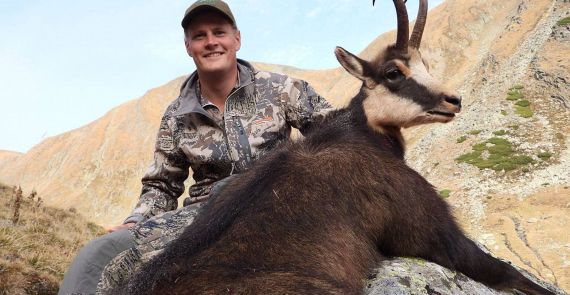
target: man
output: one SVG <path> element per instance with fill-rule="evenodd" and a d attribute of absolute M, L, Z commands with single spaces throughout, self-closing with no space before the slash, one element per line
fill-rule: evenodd
<path fill-rule="evenodd" d="M 198 0 L 188 8 L 182 21 L 185 37 L 185 48 L 198 69 L 182 84 L 180 96 L 169 105 L 162 119 L 158 134 L 153 163 L 142 180 L 143 188 L 138 204 L 123 224 L 112 228 L 112 232 L 89 243 L 81 250 L 66 273 L 59 294 L 93 294 L 104 267 L 113 259 L 113 263 L 107 267 L 102 288 L 125 278 L 129 274 L 120 273 L 125 269 L 133 269 L 147 254 L 160 249 L 179 234 L 193 219 L 199 206 L 222 186 L 225 179 L 244 170 L 283 140 L 289 138 L 292 126 L 304 133 L 332 107 L 305 82 L 282 75 L 255 70 L 248 62 L 237 59 L 236 54 L 241 45 L 241 36 L 230 8 L 225 2 L 218 0 Z M 177 199 L 184 191 L 183 183 L 189 175 L 189 167 L 193 172 L 194 183 L 189 189 L 189 197 L 184 200 L 184 207 L 176 211 Z"/>

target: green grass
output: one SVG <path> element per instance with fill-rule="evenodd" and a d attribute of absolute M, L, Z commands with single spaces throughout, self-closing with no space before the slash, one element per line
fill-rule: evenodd
<path fill-rule="evenodd" d="M 501 110 L 501 113 L 500 111 L 501 115 L 506 116 L 508 114 L 505 110 Z"/>
<path fill-rule="evenodd" d="M 481 130 L 472 130 L 468 132 L 468 134 L 473 135 L 477 135 L 481 133 L 483 131 Z"/>
<path fill-rule="evenodd" d="M 524 98 L 524 97 L 523 93 L 519 90 L 511 90 L 507 93 L 507 97 L 506 99 L 510 101 L 516 101 L 520 99 Z"/>
<path fill-rule="evenodd" d="M 522 166 L 525 166 L 534 162 L 530 156 L 519 154 L 507 139 L 496 137 L 494 137 L 486 141 L 476 144 L 472 146 L 472 152 L 464 154 L 455 159 L 457 162 L 470 164 L 482 169 L 491 169 L 497 171 L 509 171 L 514 170 Z M 486 151 L 487 157 L 482 157 Z"/>
<path fill-rule="evenodd" d="M 461 143 L 467 140 L 467 136 L 462 136 L 458 138 L 456 142 L 459 143 Z"/>
<path fill-rule="evenodd" d="M 515 113 L 521 117 L 525 118 L 529 118 L 533 116 L 534 113 L 533 112 L 530 107 L 531 106 L 525 106 L 527 107 L 516 105 L 515 108 Z"/>
<path fill-rule="evenodd" d="M 444 189 L 439 191 L 439 195 L 443 198 L 448 198 L 450 196 L 451 190 L 447 189 Z"/>
<path fill-rule="evenodd" d="M 502 136 L 508 134 L 508 132 L 504 130 L 497 130 L 499 131 L 494 131 L 493 134 L 498 136 Z"/>
<path fill-rule="evenodd" d="M 562 26 L 570 24 L 570 17 L 566 17 L 562 19 L 561 19 L 556 23 L 561 26 Z"/>
<path fill-rule="evenodd" d="M 533 112 L 530 107 L 531 104 L 529 100 L 524 99 L 523 89 L 525 88 L 521 85 L 516 85 L 511 87 L 507 93 L 507 101 L 515 101 L 515 113 L 519 116 L 525 118 L 529 118 L 533 116 Z M 506 115 L 506 112 L 500 112 L 504 115 Z"/>
<path fill-rule="evenodd" d="M 515 103 L 516 106 L 526 107 L 530 106 L 530 102 L 529 101 L 525 99 L 526 100 L 520 100 Z"/>
<path fill-rule="evenodd" d="M 545 161 L 551 158 L 552 156 L 552 154 L 548 152 L 542 152 L 537 155 L 541 160 Z"/>

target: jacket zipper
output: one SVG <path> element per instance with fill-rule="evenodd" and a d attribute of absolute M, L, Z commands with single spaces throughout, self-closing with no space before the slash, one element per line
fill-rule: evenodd
<path fill-rule="evenodd" d="M 227 111 L 226 113 L 228 101 L 233 94 L 234 94 L 245 87 L 253 83 L 250 79 L 249 83 L 243 85 L 237 88 L 229 94 L 225 102 L 224 103 L 224 113 L 223 117 L 224 125 L 222 129 L 224 136 L 224 140 L 226 145 L 227 151 L 227 153 L 231 161 L 232 165 L 230 173 L 231 176 L 234 173 L 236 160 L 233 159 L 231 152 L 229 143 L 226 129 L 227 123 Z M 238 120 L 239 122 L 239 117 Z"/>

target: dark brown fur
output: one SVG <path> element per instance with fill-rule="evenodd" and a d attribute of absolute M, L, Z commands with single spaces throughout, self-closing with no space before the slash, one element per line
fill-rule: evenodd
<path fill-rule="evenodd" d="M 550 294 L 523 277 L 512 267 L 484 253 L 463 234 L 453 219 L 446 204 L 424 178 L 406 165 L 402 157 L 403 149 L 398 138 L 373 132 L 367 125 L 360 102 L 363 94 L 355 98 L 349 108 L 334 112 L 320 128 L 299 143 L 287 143 L 245 173 L 234 178 L 221 192 L 205 206 L 192 225 L 160 255 L 145 266 L 129 287 L 128 294 L 361 294 L 363 289 L 363 280 L 384 256 L 416 256 L 462 272 L 472 278 L 496 288 L 517 288 L 532 294 Z"/>

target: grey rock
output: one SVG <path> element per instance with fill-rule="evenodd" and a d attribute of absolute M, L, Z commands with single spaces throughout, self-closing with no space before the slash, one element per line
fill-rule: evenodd
<path fill-rule="evenodd" d="M 381 262 L 374 274 L 369 277 L 365 289 L 364 294 L 371 295 L 432 295 L 436 294 L 447 295 L 493 295 L 522 294 L 515 291 L 500 291 L 493 289 L 473 280 L 462 274 L 448 269 L 430 262 L 415 258 L 395 258 Z M 546 283 L 538 281 L 539 283 L 557 294 L 566 294 L 561 289 Z M 537 281 L 533 276 L 523 271 L 524 275 L 531 278 L 532 280 Z"/>

